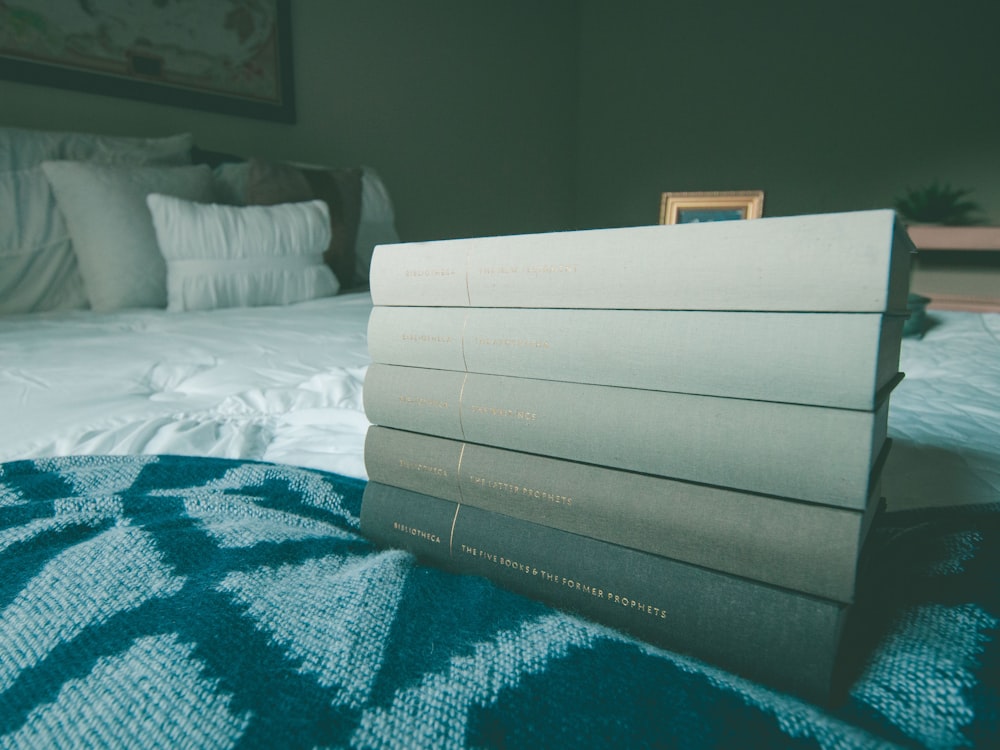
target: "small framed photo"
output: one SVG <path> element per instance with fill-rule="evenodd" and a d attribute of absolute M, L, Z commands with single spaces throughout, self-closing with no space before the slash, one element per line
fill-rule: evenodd
<path fill-rule="evenodd" d="M 676 224 L 760 218 L 763 213 L 764 191 L 760 190 L 744 191 L 684 192 L 662 192 L 659 224 Z"/>

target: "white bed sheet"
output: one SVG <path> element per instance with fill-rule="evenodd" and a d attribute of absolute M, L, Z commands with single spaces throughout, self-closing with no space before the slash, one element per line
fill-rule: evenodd
<path fill-rule="evenodd" d="M 183 454 L 266 460 L 364 477 L 363 444 L 367 425 L 360 393 L 369 359 L 365 334 L 372 301 L 367 294 L 347 294 L 290 306 L 177 313 L 141 309 L 107 314 L 79 311 L 0 318 L 0 461 L 70 454 Z M 906 377 L 890 397 L 889 433 L 894 442 L 884 473 L 883 490 L 891 509 L 1000 501 L 1000 314 L 937 313 L 923 339 L 904 338 L 900 363 Z"/>
<path fill-rule="evenodd" d="M 371 304 L 368 294 L 346 294 L 283 307 L 234 308 L 203 312 L 168 313 L 161 310 L 133 310 L 104 314 L 80 311 L 0 318 L 0 461 L 71 454 L 176 454 L 258 459 L 327 470 L 364 478 L 363 441 L 367 426 L 360 394 L 368 362 L 366 326 Z"/>
<path fill-rule="evenodd" d="M 905 378 L 890 397 L 889 434 L 893 442 L 884 472 L 883 491 L 890 509 L 1000 502 L 1000 313 L 930 312 L 929 326 L 922 338 L 904 338 L 900 359 Z"/>

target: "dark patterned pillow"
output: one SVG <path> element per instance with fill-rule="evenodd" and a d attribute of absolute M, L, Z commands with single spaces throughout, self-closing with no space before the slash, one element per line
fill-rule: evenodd
<path fill-rule="evenodd" d="M 361 187 L 362 171 L 361 167 L 328 169 L 320 167 L 307 167 L 253 158 L 249 162 L 246 198 L 248 204 L 265 205 L 300 202 L 316 199 L 323 200 L 329 207 L 331 226 L 331 243 L 324 255 L 324 260 L 340 281 L 341 287 L 346 289 L 355 285 L 355 265 L 354 248 L 357 236 L 361 206 Z"/>

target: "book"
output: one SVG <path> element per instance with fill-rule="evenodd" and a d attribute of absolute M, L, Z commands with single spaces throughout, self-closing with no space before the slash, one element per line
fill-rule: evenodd
<path fill-rule="evenodd" d="M 867 504 L 872 468 L 886 441 L 888 398 L 873 411 L 843 409 L 449 371 L 373 363 L 367 371 L 362 394 L 367 419 L 373 424 L 453 439 L 678 479 L 860 510 Z"/>
<path fill-rule="evenodd" d="M 891 312 L 905 315 L 912 241 L 892 210 L 873 210 L 735 221 L 583 230 L 381 245 L 374 249 L 369 278 L 374 305 L 705 310 L 848 312 Z"/>
<path fill-rule="evenodd" d="M 363 450 L 369 480 L 489 510 L 601 540 L 843 602 L 853 601 L 860 551 L 880 496 L 879 461 L 874 471 L 866 510 L 851 510 L 618 470 L 381 427 L 371 426 Z"/>
<path fill-rule="evenodd" d="M 378 363 L 719 396 L 809 404 L 854 409 L 873 409 L 881 393 L 900 375 L 898 371 L 901 336 L 905 318 L 874 313 L 743 313 L 706 311 L 593 310 L 379 306 L 371 311 L 367 333 L 370 357 Z"/>
<path fill-rule="evenodd" d="M 379 546 L 408 550 L 422 560 L 454 572 L 487 577 L 498 585 L 559 608 L 574 611 L 599 623 L 623 630 L 655 645 L 690 655 L 753 680 L 821 702 L 827 700 L 835 683 L 838 650 L 850 605 L 796 592 L 438 498 L 370 481 L 362 499 L 360 531 Z"/>

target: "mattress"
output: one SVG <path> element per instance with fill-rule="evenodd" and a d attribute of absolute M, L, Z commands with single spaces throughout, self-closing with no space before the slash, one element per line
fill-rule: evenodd
<path fill-rule="evenodd" d="M 997 746 L 997 567 L 1000 470 L 1000 314 L 935 313 L 922 337 L 904 340 L 900 364 L 907 376 L 892 395 L 888 428 L 894 443 L 882 483 L 891 509 L 872 524 L 871 576 L 859 592 L 845 648 L 843 694 L 828 707 L 815 705 L 503 589 L 483 577 L 450 575 L 397 550 L 380 550 L 358 534 L 367 426 L 361 395 L 369 357 L 365 338 L 371 298 L 362 292 L 291 305 L 178 313 L 147 309 L 101 314 L 79 311 L 0 317 L 0 620 L 13 626 L 0 628 L 0 745 L 19 747 L 118 745 L 437 747 L 926 747 Z"/>
<path fill-rule="evenodd" d="M 889 434 L 894 441 L 886 464 L 883 488 L 889 510 L 997 502 L 1000 498 L 1000 313 L 931 312 L 922 336 L 904 338 L 900 358 L 900 368 L 906 376 L 890 397 Z"/>
<path fill-rule="evenodd" d="M 0 461 L 51 456 L 111 454 L 167 454 L 260 460 L 366 478 L 362 447 L 368 424 L 360 395 L 369 358 L 365 335 L 372 301 L 367 293 L 351 293 L 280 307 L 237 308 L 177 313 L 148 309 L 99 314 L 87 310 L 0 317 Z M 891 395 L 888 432 L 894 443 L 885 468 L 883 488 L 890 510 L 998 501 L 1000 490 L 1000 313 L 934 312 L 921 336 L 903 340 L 900 367 L 906 377 Z"/>
<path fill-rule="evenodd" d="M 168 454 L 253 459 L 326 470 L 363 479 L 363 438 L 368 425 L 362 409 L 361 390 L 368 359 L 365 331 L 371 303 L 366 293 L 333 296 L 282 307 L 227 308 L 204 312 L 169 313 L 163 310 L 139 309 L 102 314 L 81 311 L 0 317 L 0 461 L 32 457 L 105 454 Z"/>

